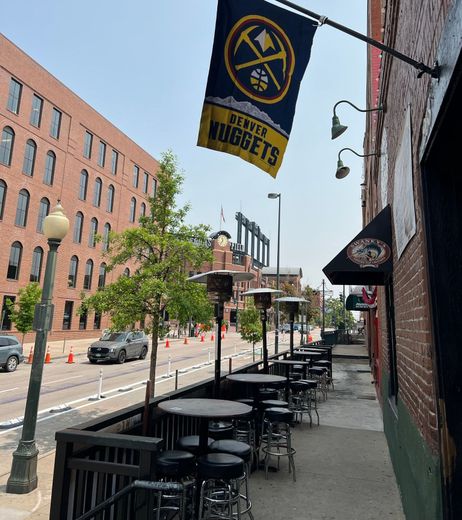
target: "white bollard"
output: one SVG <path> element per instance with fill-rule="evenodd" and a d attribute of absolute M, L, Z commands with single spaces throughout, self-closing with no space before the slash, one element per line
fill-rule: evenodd
<path fill-rule="evenodd" d="M 211 364 L 211 355 L 210 346 L 208 349 L 208 364 Z"/>
<path fill-rule="evenodd" d="M 97 400 L 101 399 L 102 395 L 103 374 L 103 371 L 101 367 L 99 374 L 99 382 L 98 389 Z"/>
<path fill-rule="evenodd" d="M 167 373 L 167 377 L 171 377 L 171 356 L 169 353 L 168 358 L 168 364 Z"/>

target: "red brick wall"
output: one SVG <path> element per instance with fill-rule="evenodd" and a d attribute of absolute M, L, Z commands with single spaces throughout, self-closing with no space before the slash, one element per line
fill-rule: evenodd
<path fill-rule="evenodd" d="M 58 339 L 75 335 L 92 337 L 99 334 L 93 330 L 93 315 L 88 316 L 87 331 L 78 331 L 79 321 L 78 316 L 73 315 L 71 331 L 62 331 L 62 321 L 65 300 L 74 300 L 74 312 L 79 305 L 86 261 L 91 258 L 94 263 L 92 287 L 96 289 L 99 265 L 103 262 L 101 242 L 94 248 L 87 246 L 90 221 L 93 217 L 98 218 L 98 232 L 102 233 L 104 224 L 108 221 L 113 231 L 120 231 L 132 225 L 129 221 L 130 198 L 136 197 L 138 216 L 142 200 L 147 204 L 146 196 L 142 191 L 142 177 L 146 170 L 150 175 L 149 194 L 159 163 L 151 156 L 4 37 L 0 35 L 0 131 L 6 126 L 12 127 L 16 135 L 11 167 L 0 164 L 0 176 L 8 185 L 5 211 L 0 226 L 4 242 L 0 252 L 0 297 L 17 294 L 18 289 L 28 284 L 33 250 L 37 245 L 47 252 L 46 238 L 36 232 L 39 202 L 42 197 L 48 197 L 52 209 L 59 198 L 70 221 L 70 229 L 59 250 L 54 296 L 55 310 L 53 328 L 49 339 Z M 24 245 L 19 281 L 6 280 L 6 275 L 11 245 L 16 239 Z M 23 187 L 31 193 L 27 228 L 16 227 L 14 223 L 18 193 Z M 33 178 L 22 174 L 24 147 L 27 139 L 32 139 L 38 144 Z M 19 115 L 14 114 L 6 109 L 11 76 L 23 85 Z M 56 155 L 56 166 L 53 187 L 42 183 L 46 154 L 51 149 Z M 44 99 L 41 126 L 38 130 L 29 123 L 33 93 Z M 51 116 L 53 106 L 62 112 L 61 132 L 58 141 L 49 135 Z M 67 283 L 69 264 L 72 254 L 79 257 L 77 288 L 69 288 Z M 76 211 L 84 213 L 84 225 L 81 245 L 73 243 L 73 229 Z M 80 171 L 86 169 L 89 175 L 87 201 L 78 200 Z M 103 184 L 100 208 L 95 208 L 92 203 L 93 190 L 96 177 L 101 178 Z M 83 148 L 85 129 L 93 134 L 92 156 L 89 160 L 83 157 Z M 113 213 L 106 212 L 106 194 L 109 183 L 116 187 Z M 97 165 L 99 140 L 106 142 L 106 162 L 104 168 Z M 119 153 L 117 175 L 112 175 L 110 169 L 112 148 Z M 132 173 L 135 162 L 141 168 L 138 190 L 132 186 Z M 123 269 L 107 275 L 107 283 L 114 279 Z M 40 279 L 43 283 L 45 257 Z M 103 318 L 102 329 L 108 323 Z"/>

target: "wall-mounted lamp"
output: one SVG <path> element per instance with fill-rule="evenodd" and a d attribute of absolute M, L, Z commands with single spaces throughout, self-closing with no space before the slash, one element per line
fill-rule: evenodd
<path fill-rule="evenodd" d="M 350 172 L 350 168 L 348 166 L 344 166 L 343 162 L 340 158 L 341 153 L 346 150 L 350 151 L 359 157 L 366 157 L 373 156 L 380 157 L 380 153 L 363 154 L 359 154 L 350 148 L 344 148 L 339 151 L 338 155 L 337 170 L 335 175 L 337 179 L 341 179 L 346 177 L 349 173 Z"/>
<path fill-rule="evenodd" d="M 352 103 L 347 100 L 340 100 L 334 105 L 333 110 L 332 124 L 331 133 L 331 139 L 335 139 L 344 133 L 348 127 L 341 124 L 337 115 L 336 114 L 336 108 L 339 104 L 344 103 L 348 104 L 360 112 L 384 111 L 385 109 L 383 105 L 378 106 L 380 107 L 369 109 L 361 109 L 357 107 Z"/>

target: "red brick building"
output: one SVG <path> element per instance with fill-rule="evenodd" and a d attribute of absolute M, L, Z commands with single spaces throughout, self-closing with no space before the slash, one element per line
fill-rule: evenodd
<path fill-rule="evenodd" d="M 460 326 L 462 307 L 462 178 L 460 174 L 459 133 L 462 93 L 462 4 L 461 0 L 391 1 L 369 0 L 369 34 L 389 46 L 432 67 L 436 60 L 441 67 L 440 78 L 435 80 L 425 73 L 419 78 L 416 70 L 406 63 L 374 49 L 369 51 L 368 105 L 384 104 L 387 111 L 370 114 L 368 118 L 364 154 L 377 150 L 381 155 L 366 161 L 364 223 L 368 223 L 388 204 L 391 208 L 393 272 L 388 284 L 378 289 L 378 314 L 369 320 L 368 332 L 372 346 L 378 391 L 382 404 L 385 430 L 407 518 L 417 520 L 462 519 L 462 356 Z"/>
<path fill-rule="evenodd" d="M 147 198 L 156 192 L 157 161 L 8 40 L 0 34 L 0 131 L 2 135 L 0 145 L 0 228 L 4 242 L 0 252 L 0 302 L 2 310 L 1 329 L 10 331 L 11 325 L 5 305 L 6 298 L 16 298 L 19 289 L 31 281 L 43 282 L 47 243 L 41 229 L 43 219 L 60 199 L 70 223 L 70 230 L 59 249 L 54 294 L 55 313 L 50 339 L 71 338 L 75 335 L 93 337 L 106 325 L 105 319 L 93 314 L 83 318 L 76 315 L 82 291 L 90 293 L 122 273 L 122 268 L 106 275 L 104 271 L 104 237 L 110 230 L 118 232 L 135 224 L 148 206 Z M 94 242 L 95 232 L 103 236 L 103 242 Z"/>

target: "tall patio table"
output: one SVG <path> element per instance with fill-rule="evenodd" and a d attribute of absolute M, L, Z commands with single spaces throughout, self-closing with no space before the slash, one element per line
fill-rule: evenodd
<path fill-rule="evenodd" d="M 274 360 L 273 363 L 276 364 L 285 366 L 286 372 L 286 399 L 287 401 L 290 393 L 290 389 L 289 378 L 290 367 L 296 365 L 301 365 L 303 368 L 303 376 L 306 380 L 306 373 L 307 369 L 312 363 L 305 361 L 294 360 L 290 360 Z"/>
<path fill-rule="evenodd" d="M 264 385 L 270 385 L 276 383 L 280 383 L 285 381 L 286 377 L 271 374 L 253 373 L 244 373 L 240 374 L 231 374 L 225 377 L 230 381 L 248 384 L 252 385 L 253 393 L 254 405 L 256 405 L 258 398 L 258 390 L 259 386 Z"/>
<path fill-rule="evenodd" d="M 321 352 L 316 352 L 311 350 L 305 349 L 303 350 L 294 350 L 294 357 L 309 358 L 310 367 L 311 366 L 312 366 L 314 361 L 318 361 L 322 358 L 324 354 Z"/>

